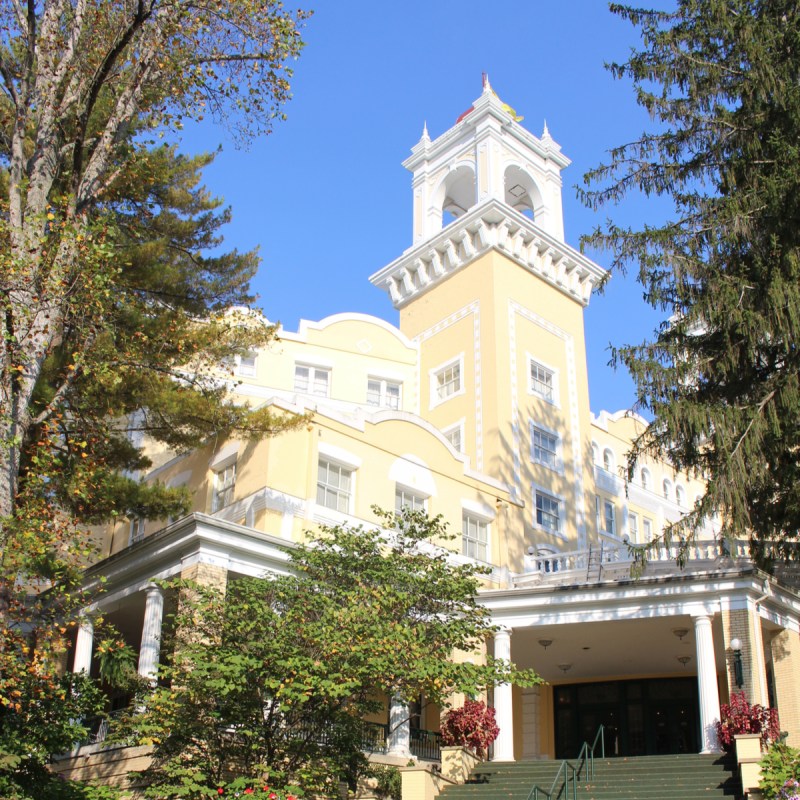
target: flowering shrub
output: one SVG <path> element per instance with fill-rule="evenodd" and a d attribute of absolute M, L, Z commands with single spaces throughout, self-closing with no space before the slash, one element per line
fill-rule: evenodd
<path fill-rule="evenodd" d="M 760 762 L 761 772 L 761 779 L 759 785 L 765 800 L 800 800 L 800 750 L 789 746 L 782 742 L 777 742 L 771 746 Z"/>
<path fill-rule="evenodd" d="M 217 787 L 215 793 L 218 798 L 239 798 L 257 800 L 298 800 L 297 795 L 273 789 L 268 785 L 261 782 L 253 782 L 252 780 L 240 777 Z M 209 796 L 214 797 L 213 791 Z"/>
<path fill-rule="evenodd" d="M 716 724 L 717 733 L 722 746 L 727 752 L 734 748 L 734 736 L 742 734 L 761 734 L 762 746 L 766 747 L 779 738 L 780 734 L 777 710 L 766 708 L 758 704 L 750 705 L 743 691 L 732 694 L 730 703 L 721 705 L 721 721 Z"/>
<path fill-rule="evenodd" d="M 495 710 L 486 706 L 482 701 L 466 700 L 462 708 L 449 710 L 442 721 L 441 728 L 442 743 L 446 746 L 463 746 L 472 750 L 481 758 L 486 758 L 488 749 L 499 733 L 499 729 L 495 720 Z"/>
<path fill-rule="evenodd" d="M 776 796 L 776 800 L 800 800 L 800 781 L 794 778 L 788 778 Z"/>

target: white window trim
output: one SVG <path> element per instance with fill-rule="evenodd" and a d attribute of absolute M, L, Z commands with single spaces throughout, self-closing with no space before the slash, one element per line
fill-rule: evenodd
<path fill-rule="evenodd" d="M 385 370 L 380 368 L 375 369 L 370 369 L 368 376 L 369 378 L 402 384 L 407 381 L 408 376 L 398 371 Z"/>
<path fill-rule="evenodd" d="M 331 365 L 315 363 L 306 359 L 295 361 L 293 371 L 293 393 L 305 395 L 312 397 L 325 397 L 330 398 L 331 394 L 332 374 L 333 370 Z M 302 391 L 296 387 L 297 376 L 296 371 L 298 367 L 327 373 L 327 390 L 324 395 L 315 393 L 310 390 L 311 386 L 314 382 L 311 373 L 309 376 L 309 391 Z"/>
<path fill-rule="evenodd" d="M 341 447 L 321 440 L 318 445 L 318 456 L 328 461 L 335 462 L 351 470 L 355 471 L 361 468 L 363 461 L 360 457 Z"/>
<path fill-rule="evenodd" d="M 252 378 L 256 377 L 258 368 L 258 351 L 247 352 L 246 356 L 238 355 L 235 356 L 235 374 L 240 377 L 247 377 Z M 252 367 L 248 365 L 243 367 L 242 360 L 244 357 L 253 359 L 253 363 Z"/>
<path fill-rule="evenodd" d="M 358 467 L 327 455 L 320 448 L 317 463 L 317 472 L 318 470 L 320 461 L 324 461 L 330 464 L 341 467 L 350 472 L 350 490 L 348 500 L 348 507 L 346 511 L 341 511 L 337 508 L 331 508 L 318 502 L 316 498 L 316 490 L 319 484 L 318 474 L 314 486 L 315 486 L 314 503 L 320 514 L 327 517 L 344 520 L 352 516 L 354 512 L 357 482 Z"/>
<path fill-rule="evenodd" d="M 144 517 L 135 517 L 130 519 L 128 547 L 143 540 L 145 528 L 147 521 Z"/>
<path fill-rule="evenodd" d="M 492 564 L 492 523 L 495 515 L 490 516 L 485 513 L 479 503 L 468 507 L 467 503 L 462 501 L 461 551 L 463 557 L 482 564 Z M 465 538 L 463 529 L 465 517 L 485 525 L 486 531 L 486 540 L 485 544 L 486 558 L 482 559 L 471 556 L 464 552 L 464 542 Z M 473 510 L 477 506 L 481 511 Z"/>
<path fill-rule="evenodd" d="M 631 541 L 635 543 L 638 543 L 641 533 L 641 528 L 639 524 L 639 518 L 640 516 L 638 512 L 629 511 L 626 529 L 626 533 Z M 636 521 L 635 528 L 632 524 L 633 519 Z"/>
<path fill-rule="evenodd" d="M 619 526 L 617 516 L 617 508 L 615 503 L 611 500 L 601 496 L 601 518 L 600 516 L 601 525 L 600 529 L 602 533 L 608 536 L 613 536 L 619 538 L 618 533 Z M 606 526 L 607 519 L 606 514 L 607 506 L 610 506 L 612 511 L 612 526 L 613 530 L 608 530 Z"/>
<path fill-rule="evenodd" d="M 237 481 L 236 468 L 237 460 L 235 454 L 234 457 L 227 459 L 219 465 L 215 465 L 212 469 L 213 474 L 212 483 L 211 506 L 211 513 L 214 514 L 230 506 L 234 501 L 236 490 L 236 479 Z M 222 491 L 227 491 L 226 487 L 221 489 L 219 485 L 220 476 L 224 474 L 230 467 L 234 467 L 234 473 L 232 487 L 227 487 L 233 489 L 230 502 L 224 503 L 218 506 L 218 498 Z"/>
<path fill-rule="evenodd" d="M 541 531 L 546 534 L 561 539 L 566 540 L 567 538 L 565 530 L 566 526 L 566 503 L 563 495 L 553 492 L 550 488 L 536 484 L 531 484 L 532 514 L 532 523 L 534 528 Z M 540 493 L 559 502 L 559 518 L 561 525 L 561 529 L 557 532 L 545 527 L 537 522 L 536 517 L 536 493 Z"/>
<path fill-rule="evenodd" d="M 402 410 L 403 402 L 403 381 L 379 376 L 371 372 L 367 377 L 367 396 L 365 400 L 366 404 L 372 408 L 395 410 Z M 386 402 L 387 394 L 386 392 L 387 384 L 392 384 L 397 386 L 399 390 L 397 400 L 398 405 L 396 409 Z M 379 401 L 376 405 L 368 402 L 369 392 L 369 382 L 372 381 L 380 383 Z"/>
<path fill-rule="evenodd" d="M 397 496 L 400 491 L 422 501 L 422 509 L 415 509 L 408 506 L 409 510 L 421 510 L 425 513 L 428 513 L 429 507 L 429 502 L 431 495 L 427 494 L 416 487 L 408 486 L 402 483 L 395 483 L 395 495 L 393 509 L 397 515 L 402 509 L 397 509 Z"/>
<path fill-rule="evenodd" d="M 455 357 L 451 358 L 428 371 L 429 383 L 429 398 L 430 402 L 429 409 L 433 409 L 454 398 L 466 394 L 464 367 L 464 353 L 462 352 Z M 437 379 L 438 374 L 446 369 L 458 364 L 460 380 L 460 385 L 459 389 L 443 398 L 438 398 L 437 385 Z"/>
<path fill-rule="evenodd" d="M 453 448 L 457 453 L 464 453 L 464 440 L 465 418 L 461 418 L 458 422 L 440 430 L 445 439 L 448 439 L 448 443 L 452 445 L 449 441 L 448 436 L 458 430 L 461 440 L 461 449 Z"/>
<path fill-rule="evenodd" d="M 223 447 L 221 450 L 216 453 L 209 463 L 209 469 L 215 472 L 221 471 L 237 460 L 240 442 L 231 442 Z"/>
<path fill-rule="evenodd" d="M 491 523 L 495 520 L 496 514 L 495 510 L 488 504 L 469 499 L 462 499 L 461 504 L 462 512 L 472 516 L 480 517 Z"/>
<path fill-rule="evenodd" d="M 538 464 L 553 472 L 560 474 L 564 473 L 563 445 L 562 438 L 559 432 L 534 420 L 530 420 L 529 424 L 530 444 L 530 459 L 533 463 Z M 546 462 L 535 457 L 534 440 L 534 429 L 538 429 L 543 432 L 551 436 L 555 437 L 556 442 L 555 459 L 555 463 L 552 467 Z"/>
<path fill-rule="evenodd" d="M 322 369 L 332 370 L 335 365 L 333 360 L 314 356 L 313 354 L 303 353 L 302 356 L 297 358 L 294 362 L 295 366 L 307 366 Z"/>
<path fill-rule="evenodd" d="M 526 391 L 529 396 L 538 398 L 547 403 L 560 408 L 559 375 L 559 370 L 541 359 L 526 351 Z M 552 373 L 553 395 L 552 399 L 548 398 L 533 389 L 531 371 L 534 363 L 544 368 Z"/>

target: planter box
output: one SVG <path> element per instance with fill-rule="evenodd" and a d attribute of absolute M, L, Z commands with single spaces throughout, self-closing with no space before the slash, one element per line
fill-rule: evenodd
<path fill-rule="evenodd" d="M 741 734 L 735 736 L 735 753 L 740 773 L 743 791 L 748 800 L 755 800 L 762 796 L 758 788 L 761 777 L 760 761 L 762 757 L 761 740 L 761 734 Z"/>
<path fill-rule="evenodd" d="M 442 775 L 448 780 L 458 784 L 464 784 L 471 771 L 481 760 L 475 753 L 461 746 L 441 747 L 441 759 Z"/>

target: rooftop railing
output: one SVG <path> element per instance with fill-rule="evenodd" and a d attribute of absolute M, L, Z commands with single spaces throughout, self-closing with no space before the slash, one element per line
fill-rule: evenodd
<path fill-rule="evenodd" d="M 515 579 L 517 584 L 564 582 L 571 578 L 577 581 L 592 581 L 615 578 L 622 579 L 630 574 L 630 570 L 634 562 L 634 553 L 625 542 L 609 541 L 607 537 L 603 537 L 599 543 L 588 548 L 560 553 L 533 554 L 524 556 L 524 572 Z M 648 553 L 646 573 L 666 573 L 706 568 L 711 564 L 725 558 L 749 561 L 749 545 L 747 541 L 739 540 L 722 544 L 717 540 L 699 540 L 687 545 L 679 543 L 654 545 Z M 683 551 L 685 562 L 684 568 L 678 567 L 678 560 Z"/>

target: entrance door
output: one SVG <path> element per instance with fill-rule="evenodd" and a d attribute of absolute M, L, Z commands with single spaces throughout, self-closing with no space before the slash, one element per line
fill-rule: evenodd
<path fill-rule="evenodd" d="M 651 724 L 650 728 L 653 736 L 652 751 L 656 754 L 694 753 L 698 752 L 696 729 L 696 714 L 687 702 L 677 702 L 670 704 L 659 704 L 652 706 L 650 710 Z"/>
<path fill-rule="evenodd" d="M 698 752 L 698 710 L 696 681 L 691 678 L 604 682 L 554 687 L 556 758 L 575 758 L 584 741 L 592 743 L 600 725 L 604 725 L 605 753 L 609 757 Z"/>

